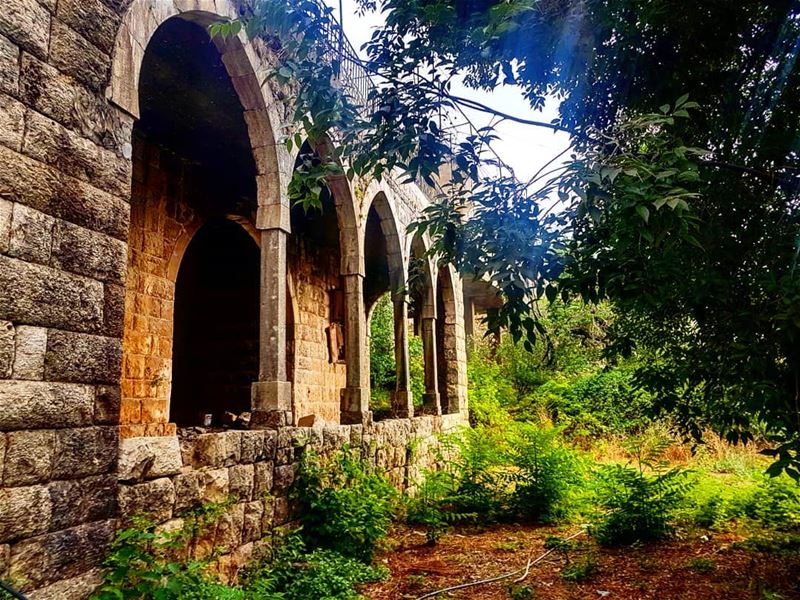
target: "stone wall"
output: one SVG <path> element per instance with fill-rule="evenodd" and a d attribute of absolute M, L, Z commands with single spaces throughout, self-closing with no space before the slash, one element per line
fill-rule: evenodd
<path fill-rule="evenodd" d="M 198 557 L 208 556 L 213 548 L 223 553 L 216 566 L 225 580 L 234 581 L 239 568 L 246 564 L 263 538 L 268 538 L 272 527 L 284 525 L 296 517 L 287 495 L 297 472 L 299 458 L 304 449 L 311 448 L 323 455 L 332 453 L 346 445 L 361 452 L 362 456 L 400 490 L 407 490 L 419 482 L 424 470 L 435 466 L 437 434 L 458 427 L 462 422 L 457 414 L 441 417 L 422 417 L 384 421 L 370 425 L 327 425 L 323 427 L 289 427 L 273 430 L 198 433 L 199 429 L 179 430 L 178 437 L 126 439 L 119 467 L 119 516 L 123 520 L 137 514 L 148 513 L 166 528 L 179 526 L 181 512 L 204 503 L 233 499 L 234 505 L 189 549 Z"/>

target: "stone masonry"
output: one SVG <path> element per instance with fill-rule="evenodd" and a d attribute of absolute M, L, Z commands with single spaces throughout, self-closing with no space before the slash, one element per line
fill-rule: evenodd
<path fill-rule="evenodd" d="M 134 513 L 150 513 L 166 527 L 175 525 L 183 509 L 231 496 L 236 503 L 204 541 L 189 550 L 198 555 L 220 547 L 219 572 L 231 580 L 270 529 L 292 518 L 287 492 L 295 474 L 299 449 L 308 446 L 326 453 L 347 444 L 358 449 L 400 488 L 413 487 L 421 470 L 432 466 L 436 434 L 466 424 L 466 352 L 462 284 L 454 269 L 427 261 L 425 301 L 417 314 L 409 315 L 401 290 L 413 254 L 425 249 L 426 240 L 406 236 L 407 227 L 430 200 L 419 187 L 388 177 L 379 182 L 330 177 L 324 211 L 318 216 L 298 214 L 289 204 L 288 187 L 297 157 L 281 143 L 287 112 L 281 90 L 264 83 L 274 57 L 262 39 L 208 39 L 207 25 L 239 14 L 237 0 L 6 0 L 0 12 L 0 578 L 17 584 L 34 599 L 85 599 L 100 581 L 102 560 L 119 526 Z M 393 293 L 398 370 L 393 419 L 373 423 L 370 405 L 367 315 L 376 292 Z M 226 345 L 212 336 L 202 340 L 203 364 L 225 365 L 212 374 L 215 384 L 197 416 L 186 380 L 175 381 L 173 366 L 182 361 L 181 377 L 191 377 L 192 350 L 181 343 L 181 325 L 195 299 L 212 308 L 234 298 L 253 298 L 252 323 L 229 304 L 214 317 L 214 336 L 227 332 Z M 213 247 L 202 247 L 203 231 L 228 235 L 222 222 L 241 227 L 258 260 L 252 272 L 255 285 L 231 267 L 233 295 L 209 282 L 202 262 L 187 267 L 184 256 L 213 256 Z M 414 415 L 408 383 L 408 332 L 412 318 L 426 348 L 424 415 Z M 386 256 L 376 262 L 389 276 L 371 271 L 365 260 L 368 215 L 377 213 Z M 252 371 L 213 358 L 216 351 L 251 356 Z M 223 390 L 241 390 L 244 382 L 249 411 L 241 415 Z M 240 328 L 253 345 L 230 346 Z M 220 254 L 237 261 L 233 243 Z"/>

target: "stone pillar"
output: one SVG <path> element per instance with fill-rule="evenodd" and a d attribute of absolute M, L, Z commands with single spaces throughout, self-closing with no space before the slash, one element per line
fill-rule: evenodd
<path fill-rule="evenodd" d="M 282 229 L 274 228 L 261 231 L 260 341 L 259 346 L 259 381 L 252 385 L 252 413 L 251 426 L 256 427 L 280 427 L 292 423 L 292 407 L 291 382 L 287 381 L 286 362 L 287 243 L 288 233 Z"/>
<path fill-rule="evenodd" d="M 352 273 L 343 276 L 345 293 L 345 333 L 346 388 L 342 392 L 340 420 L 343 424 L 368 423 L 371 419 L 369 408 L 370 387 L 369 378 L 369 352 L 367 334 L 367 326 L 363 293 L 363 274 Z"/>
<path fill-rule="evenodd" d="M 405 418 L 412 417 L 414 412 L 411 385 L 409 359 L 408 316 L 408 307 L 404 293 L 393 299 L 394 335 L 396 370 L 396 387 L 392 397 L 392 415 L 397 418 Z"/>
<path fill-rule="evenodd" d="M 436 317 L 424 316 L 421 319 L 421 335 L 423 344 L 425 392 L 423 396 L 423 411 L 425 414 L 442 415 L 441 401 L 438 386 L 438 370 L 436 332 Z"/>

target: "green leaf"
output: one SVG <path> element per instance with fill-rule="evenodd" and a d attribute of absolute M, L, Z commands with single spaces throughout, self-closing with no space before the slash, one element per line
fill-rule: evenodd
<path fill-rule="evenodd" d="M 646 206 L 642 205 L 636 205 L 636 211 L 641 218 L 642 218 L 645 223 L 648 223 L 650 214 L 649 210 Z"/>

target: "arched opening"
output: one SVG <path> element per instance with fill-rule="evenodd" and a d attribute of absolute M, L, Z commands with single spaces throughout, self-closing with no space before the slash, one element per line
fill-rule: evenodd
<path fill-rule="evenodd" d="M 406 284 L 409 298 L 409 318 L 413 324 L 409 341 L 409 357 L 411 388 L 414 397 L 415 407 L 421 408 L 424 413 L 435 414 L 439 412 L 438 384 L 436 362 L 435 330 L 432 326 L 435 312 L 431 266 L 421 236 L 417 232 L 412 239 Z"/>
<path fill-rule="evenodd" d="M 288 244 L 287 254 L 296 296 L 294 300 L 297 311 L 294 315 L 294 347 L 295 361 L 293 393 L 296 420 L 308 423 L 317 419 L 339 423 L 341 391 L 346 385 L 345 342 L 345 302 L 344 283 L 341 273 L 340 228 L 335 204 L 328 187 L 322 187 L 319 207 L 304 208 L 299 202 L 291 208 L 291 233 Z M 295 168 L 303 161 L 316 161 L 316 155 L 307 143 L 302 146 L 297 158 Z"/>
<path fill-rule="evenodd" d="M 226 219 L 214 219 L 206 223 L 195 235 L 186 250 L 177 276 L 174 313 L 173 382 L 170 405 L 171 420 L 180 426 L 224 424 L 224 412 L 237 415 L 250 409 L 250 388 L 258 373 L 259 313 L 259 274 L 260 252 L 252 238 L 238 225 Z"/>
<path fill-rule="evenodd" d="M 240 226 L 229 222 L 219 225 L 227 215 L 244 223 L 253 222 L 256 208 L 256 170 L 243 108 L 219 51 L 203 25 L 179 16 L 165 20 L 151 36 L 141 64 L 138 102 L 140 117 L 133 129 L 133 171 L 122 376 L 121 435 L 165 435 L 175 431 L 169 415 L 171 390 L 191 389 L 191 384 L 179 379 L 193 376 L 189 368 L 172 371 L 173 345 L 187 347 L 183 336 L 198 336 L 201 332 L 181 327 L 174 331 L 176 277 L 189 243 L 191 268 L 204 272 L 195 255 L 217 263 L 225 256 L 239 261 L 240 254 L 229 255 L 227 249 L 220 247 L 218 257 L 202 242 L 215 231 L 232 227 L 237 231 L 233 240 L 248 236 Z M 211 413 L 243 407 L 220 395 Z M 183 424 L 192 423 L 188 409 L 177 421 Z M 257 279 L 260 265 L 248 262 Z M 241 265 L 228 265 L 235 272 Z M 217 314 L 219 320 L 229 315 Z"/>
<path fill-rule="evenodd" d="M 444 413 L 458 412 L 458 366 L 456 345 L 457 341 L 454 288 L 449 269 L 446 265 L 439 265 L 436 289 L 436 317 L 437 365 L 438 387 L 442 409 Z"/>

